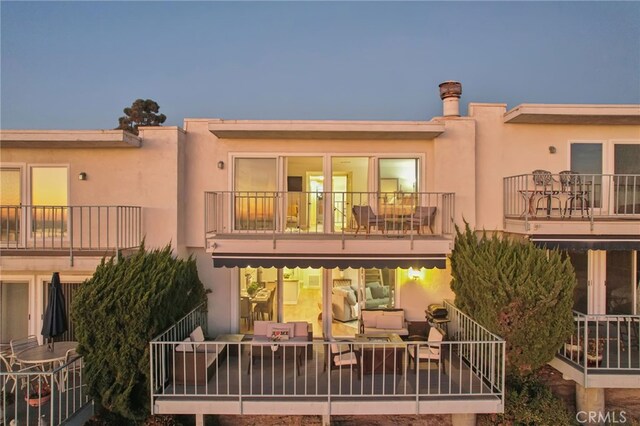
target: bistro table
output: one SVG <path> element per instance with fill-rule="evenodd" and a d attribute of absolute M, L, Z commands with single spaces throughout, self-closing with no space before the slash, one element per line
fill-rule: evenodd
<path fill-rule="evenodd" d="M 17 361 L 22 364 L 47 364 L 64 361 L 68 350 L 77 348 L 78 342 L 74 341 L 65 341 L 63 342 L 55 342 L 53 350 L 49 350 L 48 345 L 42 345 L 30 348 L 20 352 L 16 356 Z"/>

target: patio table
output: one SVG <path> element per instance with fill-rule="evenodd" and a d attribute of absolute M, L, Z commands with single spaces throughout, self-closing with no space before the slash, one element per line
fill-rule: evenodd
<path fill-rule="evenodd" d="M 78 342 L 74 341 L 66 341 L 64 342 L 56 342 L 52 351 L 50 351 L 47 345 L 42 345 L 30 348 L 20 352 L 16 356 L 17 361 L 22 364 L 49 364 L 64 361 L 68 350 L 77 348 Z"/>

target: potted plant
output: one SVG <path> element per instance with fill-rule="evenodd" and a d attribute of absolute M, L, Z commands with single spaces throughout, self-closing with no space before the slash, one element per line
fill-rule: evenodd
<path fill-rule="evenodd" d="M 251 298 L 252 297 L 256 295 L 255 294 L 259 291 L 260 287 L 260 285 L 256 282 L 252 282 L 247 288 L 247 292 Z"/>
<path fill-rule="evenodd" d="M 36 407 L 40 406 L 44 404 L 50 400 L 51 396 L 51 391 L 50 387 L 48 383 L 42 380 L 38 380 L 36 383 L 32 382 L 28 385 L 28 390 L 25 394 L 25 400 L 29 406 Z"/>

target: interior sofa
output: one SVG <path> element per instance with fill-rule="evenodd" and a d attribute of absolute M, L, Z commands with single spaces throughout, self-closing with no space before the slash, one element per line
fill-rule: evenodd
<path fill-rule="evenodd" d="M 404 310 L 402 309 L 363 309 L 361 313 L 360 326 L 360 333 L 370 334 L 381 333 L 392 333 L 397 334 L 400 336 L 409 336 L 408 325 L 405 319 Z"/>
<path fill-rule="evenodd" d="M 380 282 L 374 281 L 376 282 L 369 282 L 365 284 L 365 308 L 369 309 L 382 307 L 383 308 L 389 307 L 391 299 L 391 294 L 390 287 L 382 285 Z"/>

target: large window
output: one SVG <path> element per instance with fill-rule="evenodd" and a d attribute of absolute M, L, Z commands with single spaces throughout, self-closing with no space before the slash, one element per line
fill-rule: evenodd
<path fill-rule="evenodd" d="M 585 175 L 592 175 L 583 177 L 584 183 L 593 185 L 593 194 L 592 207 L 601 207 L 602 182 L 603 166 L 603 143 L 571 143 L 571 150 L 570 169 L 575 172 Z"/>
<path fill-rule="evenodd" d="M 2 168 L 0 171 L 0 241 L 5 244 L 15 243 L 20 240 L 21 218 L 22 213 L 20 207 L 22 200 L 21 170 L 18 168 Z"/>
<path fill-rule="evenodd" d="M 634 251 L 608 251 L 606 255 L 606 314 L 611 314 L 626 315 L 633 314 L 634 304 L 634 288 L 636 284 L 634 281 Z"/>
<path fill-rule="evenodd" d="M 44 166 L 35 166 L 31 168 L 31 203 L 33 207 L 31 211 L 31 229 L 33 238 L 61 238 L 65 237 L 67 232 L 68 200 L 68 171 L 66 167 Z"/>
<path fill-rule="evenodd" d="M 627 144 L 619 143 L 614 145 L 614 173 L 617 175 L 614 180 L 614 205 L 616 213 L 621 214 L 640 214 L 640 144 Z"/>
<path fill-rule="evenodd" d="M 267 230 L 274 229 L 275 225 L 276 194 L 277 188 L 277 162 L 275 158 L 236 158 L 234 164 L 234 188 L 236 192 L 233 202 L 235 218 L 235 230 Z"/>
<path fill-rule="evenodd" d="M 23 338 L 28 335 L 29 313 L 29 282 L 18 282 L 0 281 L 0 343 L 4 344 L 9 343 L 12 339 Z"/>

